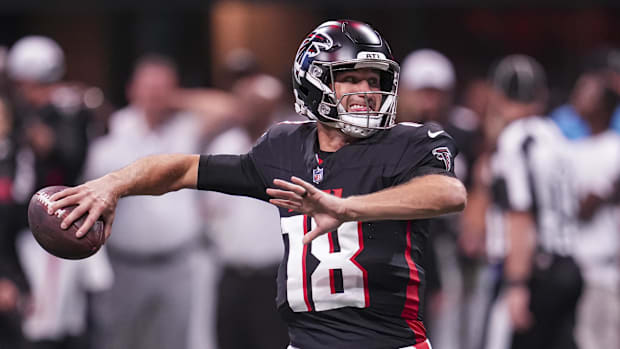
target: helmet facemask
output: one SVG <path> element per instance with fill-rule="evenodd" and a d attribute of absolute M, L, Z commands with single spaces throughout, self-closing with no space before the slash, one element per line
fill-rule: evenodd
<path fill-rule="evenodd" d="M 313 117 L 330 126 L 341 129 L 347 135 L 358 138 L 368 137 L 377 131 L 393 127 L 396 114 L 396 105 L 399 68 L 398 64 L 388 59 L 359 59 L 340 62 L 324 62 L 316 61 L 311 64 L 305 78 L 322 92 L 322 98 L 316 109 L 319 115 Z M 340 72 L 355 70 L 366 68 L 379 72 L 380 77 L 380 91 L 364 91 L 345 93 L 338 98 L 334 89 L 336 75 Z M 366 107 L 364 111 L 347 111 L 344 103 L 349 97 L 362 95 Z M 378 106 L 373 97 L 380 96 Z"/>
<path fill-rule="evenodd" d="M 367 24 L 350 20 L 336 20 L 323 23 L 310 33 L 302 42 L 293 61 L 293 90 L 295 97 L 295 110 L 301 115 L 320 122 L 328 126 L 341 129 L 343 133 L 355 137 L 367 137 L 379 130 L 392 127 L 395 119 L 399 66 L 394 60 L 388 44 L 377 31 Z M 338 86 L 335 78 L 343 78 L 336 75 L 343 70 L 357 71 L 371 69 L 379 74 L 379 89 L 376 81 L 371 79 L 376 74 L 354 74 L 351 81 L 343 81 L 339 83 L 358 82 L 358 78 L 368 81 L 368 92 L 361 86 Z"/>

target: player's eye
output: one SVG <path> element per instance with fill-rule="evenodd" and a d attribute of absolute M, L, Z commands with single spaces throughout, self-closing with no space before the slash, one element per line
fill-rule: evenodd
<path fill-rule="evenodd" d="M 367 79 L 369 87 L 379 87 L 379 79 L 374 77 L 372 78 Z"/>
<path fill-rule="evenodd" d="M 336 82 L 345 83 L 351 83 L 353 84 L 358 82 L 359 80 L 355 75 L 349 72 L 343 72 L 337 75 L 336 74 L 335 80 Z"/>

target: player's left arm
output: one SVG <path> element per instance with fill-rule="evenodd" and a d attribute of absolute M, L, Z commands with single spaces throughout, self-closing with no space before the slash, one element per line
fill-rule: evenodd
<path fill-rule="evenodd" d="M 348 219 L 356 221 L 422 219 L 435 217 L 443 214 L 461 211 L 465 208 L 466 200 L 466 191 L 464 186 L 457 178 L 438 174 L 433 174 L 420 177 L 416 177 L 401 185 L 370 194 L 358 196 L 352 196 L 345 199 L 345 214 Z"/>
<path fill-rule="evenodd" d="M 274 198 L 269 201 L 278 206 L 300 212 L 312 216 L 316 222 L 315 228 L 304 237 L 304 243 L 308 243 L 318 236 L 333 230 L 346 221 L 402 220 L 432 218 L 444 214 L 463 210 L 466 204 L 466 189 L 458 179 L 449 176 L 438 174 L 431 174 L 420 177 L 416 177 L 403 184 L 370 194 L 340 198 L 326 193 L 297 177 L 292 177 L 290 182 L 278 179 L 274 180 L 274 184 L 281 189 L 268 188 L 266 193 Z"/>

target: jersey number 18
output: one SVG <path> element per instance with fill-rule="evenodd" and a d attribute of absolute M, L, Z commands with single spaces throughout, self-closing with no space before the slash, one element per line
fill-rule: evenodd
<path fill-rule="evenodd" d="M 313 240 L 310 245 L 303 245 L 302 240 L 303 236 L 311 230 L 315 220 L 303 215 L 281 218 L 282 234 L 288 234 L 289 250 L 287 269 L 287 296 L 289 305 L 294 312 L 310 311 L 322 311 L 350 306 L 361 308 L 369 306 L 368 282 L 366 270 L 355 260 L 363 249 L 362 222 L 347 222 L 341 225 L 337 231 L 322 235 Z M 307 265 L 311 254 L 319 262 L 314 270 L 309 271 Z"/>

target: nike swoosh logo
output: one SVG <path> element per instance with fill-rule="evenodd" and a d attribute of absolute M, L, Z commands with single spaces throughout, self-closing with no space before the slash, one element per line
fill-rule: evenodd
<path fill-rule="evenodd" d="M 435 138 L 439 135 L 445 131 L 442 130 L 434 132 L 431 132 L 429 129 L 427 133 L 430 138 Z"/>

